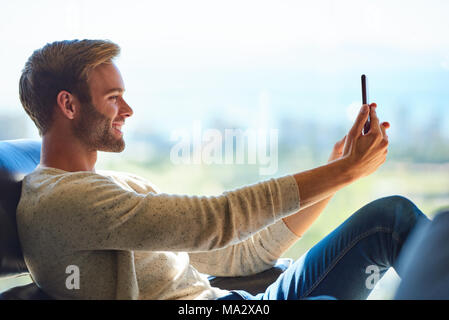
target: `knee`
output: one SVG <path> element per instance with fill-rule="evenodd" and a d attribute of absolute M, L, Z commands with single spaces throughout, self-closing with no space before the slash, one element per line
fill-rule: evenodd
<path fill-rule="evenodd" d="M 414 215 L 421 213 L 422 214 L 415 204 L 407 198 L 403 196 L 398 195 L 393 195 L 375 200 L 381 202 L 383 207 L 388 211 L 396 215 L 407 214 L 411 213 Z"/>
<path fill-rule="evenodd" d="M 412 201 L 402 196 L 396 195 L 377 199 L 369 203 L 360 209 L 358 213 L 361 218 L 363 215 L 363 219 L 373 219 L 373 222 L 378 221 L 405 221 L 409 220 L 413 222 L 419 218 L 419 216 L 423 216 L 422 212 L 420 211 Z"/>
<path fill-rule="evenodd" d="M 412 201 L 405 197 L 398 195 L 394 195 L 375 200 L 373 203 L 378 209 L 376 214 L 384 215 L 384 218 L 388 219 L 392 219 L 393 224 L 397 226 L 404 226 L 408 225 L 411 227 L 413 226 L 421 220 L 426 220 L 427 218 L 418 208 Z"/>
<path fill-rule="evenodd" d="M 374 201 L 375 202 L 380 202 L 384 206 L 387 208 L 391 208 L 397 210 L 411 209 L 415 207 L 416 207 L 414 203 L 406 197 L 398 195 L 392 195 L 394 196 L 383 197 L 385 198 L 380 198 Z"/>

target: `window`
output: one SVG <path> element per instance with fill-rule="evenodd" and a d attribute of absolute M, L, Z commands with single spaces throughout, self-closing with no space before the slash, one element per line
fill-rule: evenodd
<path fill-rule="evenodd" d="M 449 48 L 448 2 L 435 0 L 402 2 L 396 1 L 319 0 L 315 1 L 137 1 L 132 3 L 120 1 L 31 2 L 19 0 L 3 3 L 0 15 L 1 57 L 0 139 L 38 138 L 37 131 L 22 109 L 18 97 L 18 80 L 25 61 L 35 49 L 55 40 L 91 38 L 111 39 L 122 47 L 122 53 L 117 61 L 126 85 L 125 98 L 135 111 L 124 127 L 127 148 L 123 155 L 101 154 L 98 167 L 134 172 L 151 180 L 165 192 L 196 194 L 216 194 L 228 189 L 270 178 L 311 168 L 325 163 L 334 143 L 346 135 L 361 104 L 360 75 L 367 74 L 369 81 L 369 100 L 378 104 L 378 117 L 391 123 L 388 161 L 377 172 L 338 193 L 312 228 L 287 254 L 295 259 L 362 205 L 378 197 L 399 194 L 409 197 L 430 216 L 449 201 L 449 118 L 448 114 Z M 253 147 L 259 151 L 264 142 L 266 154 L 251 154 L 251 142 L 245 135 L 241 162 L 234 155 L 226 161 L 229 152 L 238 150 L 237 137 L 228 140 L 231 149 L 226 149 L 226 130 L 257 133 L 258 141 Z M 172 151 L 184 140 L 188 136 L 190 155 L 183 158 Z M 204 158 L 196 153 L 210 141 L 215 141 L 209 148 L 219 152 Z M 200 149 L 195 150 L 195 139 L 199 139 Z"/>

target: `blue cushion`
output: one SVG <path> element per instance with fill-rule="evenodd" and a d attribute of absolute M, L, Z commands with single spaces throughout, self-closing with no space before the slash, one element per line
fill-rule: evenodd
<path fill-rule="evenodd" d="M 41 140 L 34 140 L 22 139 L 18 140 L 0 141 L 0 168 L 12 173 L 24 174 L 25 175 L 33 171 L 40 161 L 41 144 Z"/>
<path fill-rule="evenodd" d="M 34 170 L 40 160 L 40 156 L 41 142 L 34 140 L 11 140 L 9 141 L 0 141 L 0 277 L 16 275 L 21 273 L 28 272 L 23 258 L 17 233 L 16 220 L 16 208 L 19 201 L 21 189 L 21 176 L 29 173 Z"/>

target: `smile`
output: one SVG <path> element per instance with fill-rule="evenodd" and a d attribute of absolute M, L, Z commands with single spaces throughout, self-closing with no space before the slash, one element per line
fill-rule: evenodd
<path fill-rule="evenodd" d="M 122 126 L 122 124 L 113 124 L 112 127 L 114 130 L 120 134 L 123 134 L 121 130 Z"/>

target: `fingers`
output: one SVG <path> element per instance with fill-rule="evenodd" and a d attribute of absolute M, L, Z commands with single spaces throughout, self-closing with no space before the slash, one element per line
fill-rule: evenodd
<path fill-rule="evenodd" d="M 342 152 L 345 145 L 346 139 L 347 136 L 345 135 L 342 139 L 335 143 L 334 148 L 337 152 L 341 153 Z"/>
<path fill-rule="evenodd" d="M 347 138 L 346 134 L 343 138 L 336 143 L 336 146 L 343 146 L 346 140 L 346 136 Z"/>
<path fill-rule="evenodd" d="M 343 149 L 345 145 L 346 139 L 346 134 L 342 139 L 336 142 L 333 149 L 331 154 L 328 160 L 328 162 L 330 162 L 341 157 L 343 154 Z"/>
<path fill-rule="evenodd" d="M 370 127 L 370 131 L 376 131 L 380 129 L 379 124 L 379 120 L 377 116 L 377 114 L 375 110 L 377 106 L 374 102 L 373 104 L 369 105 L 371 106 L 370 111 L 370 120 L 371 124 Z"/>
<path fill-rule="evenodd" d="M 355 137 L 359 135 L 361 135 L 364 125 L 368 118 L 369 112 L 369 107 L 366 103 L 364 106 L 363 104 L 353 126 L 351 129 L 349 134 L 353 137 Z"/>
<path fill-rule="evenodd" d="M 371 104 L 370 117 L 371 124 L 370 127 L 369 134 L 373 135 L 378 136 L 384 140 L 386 141 L 381 144 L 387 146 L 388 144 L 388 136 L 386 132 L 386 131 L 390 126 L 391 125 L 387 122 L 382 122 L 379 126 L 379 120 L 377 116 L 377 114 L 375 110 L 377 106 L 375 103 Z"/>
<path fill-rule="evenodd" d="M 388 122 L 383 122 L 380 124 L 386 127 L 386 129 L 388 129 L 390 128 L 390 123 Z"/>
<path fill-rule="evenodd" d="M 386 132 L 386 131 L 390 126 L 391 125 L 387 122 L 382 122 L 380 126 L 382 134 L 384 139 L 388 141 L 388 136 Z"/>

